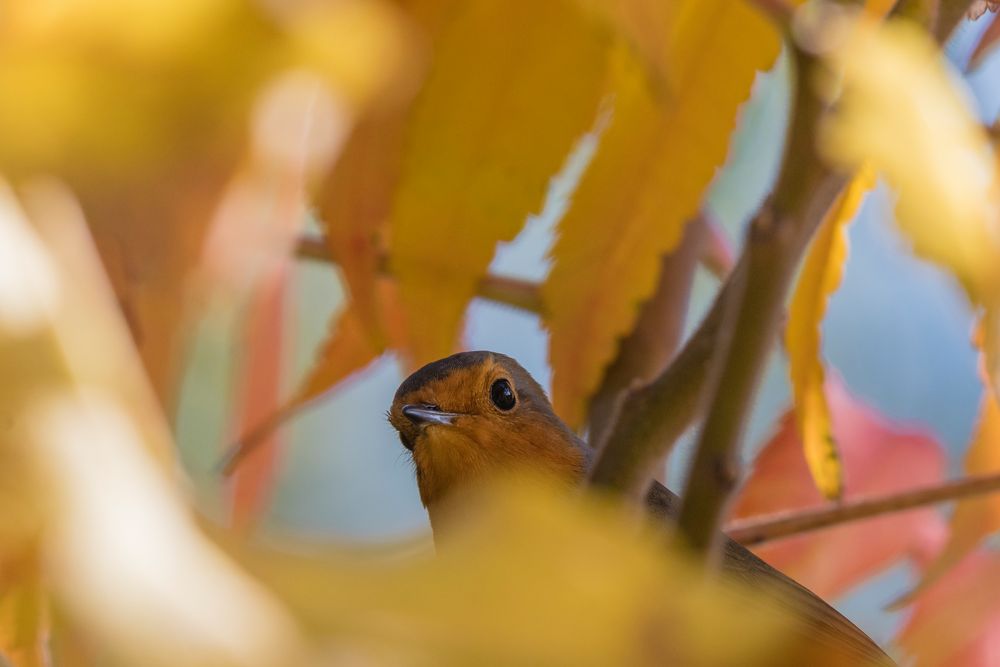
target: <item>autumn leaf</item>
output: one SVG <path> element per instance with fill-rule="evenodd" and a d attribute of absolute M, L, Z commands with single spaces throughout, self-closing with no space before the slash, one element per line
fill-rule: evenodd
<path fill-rule="evenodd" d="M 985 537 L 1000 529 L 1000 495 L 987 495 L 982 497 L 965 500 L 958 503 L 949 521 L 950 538 L 933 560 L 923 571 L 919 582 L 903 600 L 919 598 L 927 588 L 980 544 Z M 965 458 L 964 471 L 970 475 L 1000 472 L 1000 406 L 995 395 L 987 389 L 983 394 L 977 426 Z"/>
<path fill-rule="evenodd" d="M 522 227 L 528 213 L 540 209 L 549 181 L 594 117 L 605 67 L 606 45 L 601 33 L 570 3 L 558 0 L 544 3 L 511 3 L 497 0 L 456 3 L 437 43 L 427 82 L 420 93 L 406 133 L 407 147 L 390 223 L 390 267 L 399 280 L 402 303 L 411 327 L 414 362 L 420 364 L 452 353 L 457 343 L 461 318 L 491 260 L 497 241 L 512 239 Z"/>
<path fill-rule="evenodd" d="M 285 342 L 292 324 L 286 316 L 285 308 L 291 285 L 290 275 L 291 267 L 286 267 L 262 283 L 248 306 L 245 323 L 241 329 L 243 342 L 240 366 L 241 379 L 238 385 L 238 398 L 234 411 L 238 433 L 243 433 L 256 426 L 277 411 L 283 398 L 282 391 L 286 357 Z M 231 481 L 230 521 L 235 529 L 246 530 L 264 508 L 275 480 L 275 468 L 282 439 L 278 431 L 273 431 L 260 444 L 254 457 L 250 458 L 234 475 Z"/>
<path fill-rule="evenodd" d="M 934 508 L 924 508 L 838 526 L 768 544 L 753 549 L 759 556 L 826 599 L 834 598 L 901 559 L 914 556 L 922 563 L 944 540 L 944 523 Z M 827 379 L 825 391 L 830 407 L 834 435 L 839 443 L 844 467 L 845 500 L 860 496 L 888 494 L 941 482 L 945 467 L 945 456 L 941 445 L 925 433 L 893 424 L 849 393 L 840 379 L 834 376 Z M 824 505 L 824 500 L 811 478 L 792 411 L 781 419 L 776 433 L 756 457 L 750 478 L 737 494 L 732 516 L 741 518 Z"/>
<path fill-rule="evenodd" d="M 145 440 L 163 436 L 162 413 L 143 404 L 152 398 L 144 378 L 87 235 L 86 224 L 64 189 L 36 184 L 31 190 L 31 213 L 53 217 L 34 222 L 53 236 L 40 237 L 6 185 L 0 187 L 0 244 L 17 262 L 0 262 L 0 375 L 19 379 L 0 385 L 0 420 L 9 425 L 0 431 L 0 452 L 5 463 L 0 474 L 1 559 L 26 544 L 9 530 L 22 522 L 33 531 L 45 567 L 43 583 L 55 606 L 121 664 L 266 666 L 293 655 L 298 644 L 297 630 L 281 607 L 204 538 L 175 486 L 176 470 L 158 459 L 158 443 Z"/>
<path fill-rule="evenodd" d="M 48 631 L 48 603 L 41 579 L 40 563 L 36 549 L 30 549 L 16 558 L 4 557 L 0 550 L 0 664 L 9 663 L 11 667 L 44 667 L 49 664 L 47 659 L 46 642 Z"/>
<path fill-rule="evenodd" d="M 372 346 L 381 347 L 386 344 L 384 328 L 379 311 L 377 282 L 387 251 L 386 227 L 391 209 L 393 193 L 398 181 L 403 151 L 403 137 L 407 108 L 398 108 L 390 111 L 374 113 L 362 119 L 355 128 L 328 179 L 321 187 L 318 197 L 326 243 L 332 256 L 337 262 L 355 311 L 364 329 L 372 339 Z"/>
<path fill-rule="evenodd" d="M 558 229 L 552 272 L 543 288 L 547 326 L 550 332 L 549 357 L 553 370 L 553 401 L 558 414 L 575 428 L 583 423 L 586 404 L 615 354 L 618 341 L 634 327 L 640 304 L 653 295 L 661 257 L 678 246 L 685 225 L 697 212 L 717 168 L 724 162 L 740 104 L 748 98 L 756 73 L 771 66 L 780 51 L 780 37 L 766 17 L 743 2 L 690 0 L 678 6 L 667 44 L 670 89 L 653 97 L 645 70 L 622 50 L 617 52 L 609 83 L 614 106 L 610 123 Z"/>
<path fill-rule="evenodd" d="M 908 655 L 916 658 L 918 665 L 933 665 L 937 667 L 990 667 L 995 664 L 997 653 L 1000 648 L 1000 609 L 996 592 L 1000 585 L 1000 555 L 993 551 L 980 551 L 970 554 L 935 583 L 918 599 L 911 614 L 900 631 L 895 641 Z"/>
<path fill-rule="evenodd" d="M 112 8 L 99 0 L 68 3 L 19 3 L 5 11 L 0 59 L 0 93 L 7 102 L 0 111 L 0 133 L 7 137 L 0 149 L 0 169 L 15 180 L 41 173 L 54 174 L 68 182 L 82 203 L 160 401 L 170 407 L 176 388 L 179 346 L 194 303 L 186 279 L 197 264 L 208 225 L 222 190 L 243 158 L 251 107 L 260 89 L 288 69 L 307 69 L 321 79 L 348 108 L 355 112 L 381 99 L 398 78 L 408 76 L 406 39 L 397 10 L 377 0 L 351 0 L 335 3 L 301 3 L 278 11 L 240 0 L 185 2 L 128 0 Z"/>
<path fill-rule="evenodd" d="M 839 287 L 848 253 L 847 226 L 855 216 L 866 193 L 874 184 L 874 176 L 870 169 L 862 168 L 831 208 L 812 242 L 790 303 L 785 335 L 796 420 L 810 472 L 820 491 L 826 498 L 839 498 L 843 491 L 843 473 L 837 443 L 833 436 L 829 409 L 824 391 L 824 371 L 821 355 L 820 328 L 830 295 Z"/>
<path fill-rule="evenodd" d="M 883 175 L 899 196 L 896 209 L 898 225 L 912 243 L 914 252 L 950 271 L 962 284 L 974 302 L 990 304 L 996 300 L 1000 259 L 1000 185 L 995 158 L 984 130 L 953 83 L 956 79 L 930 36 L 906 21 L 894 20 L 879 26 L 867 21 L 845 23 L 828 35 L 835 46 L 826 58 L 841 77 L 835 110 L 823 122 L 819 138 L 822 153 L 835 164 L 857 168 L 866 162 Z"/>

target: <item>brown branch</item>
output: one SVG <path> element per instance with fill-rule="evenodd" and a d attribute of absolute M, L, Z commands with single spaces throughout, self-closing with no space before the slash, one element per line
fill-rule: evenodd
<path fill-rule="evenodd" d="M 536 283 L 515 278 L 495 275 L 484 276 L 479 285 L 477 291 L 478 296 L 499 303 L 537 314 L 543 314 L 543 304 L 540 293 L 540 286 Z M 304 235 L 299 238 L 296 248 L 297 257 L 308 260 L 329 263 L 335 262 L 324 239 L 317 235 Z M 387 263 L 383 259 L 380 269 L 385 273 L 389 272 Z"/>
<path fill-rule="evenodd" d="M 938 503 L 974 496 L 1000 492 L 1000 472 L 962 478 L 931 487 L 909 490 L 890 495 L 880 496 L 858 497 L 847 502 L 800 510 L 794 510 L 733 521 L 726 527 L 726 531 L 732 539 L 746 546 L 752 546 L 846 523 L 904 511 Z"/>
<path fill-rule="evenodd" d="M 704 216 L 698 216 L 686 225 L 680 245 L 661 259 L 659 279 L 655 292 L 640 308 L 638 320 L 630 333 L 620 341 L 618 352 L 614 360 L 606 369 L 600 386 L 590 401 L 588 412 L 588 433 L 591 444 L 601 443 L 616 420 L 622 398 L 631 387 L 647 383 L 663 372 L 681 340 L 694 276 L 699 257 L 705 254 L 708 238 L 707 221 Z"/>
<path fill-rule="evenodd" d="M 726 306 L 707 386 L 709 405 L 689 474 L 678 521 L 680 533 L 693 551 L 710 556 L 720 536 L 719 526 L 730 495 L 738 478 L 737 454 L 751 405 L 776 335 L 788 289 L 800 257 L 820 220 L 842 186 L 844 178 L 830 174 L 815 154 L 815 127 L 823 106 L 808 83 L 814 61 L 803 52 L 794 52 L 796 70 L 794 114 L 787 151 L 775 191 L 749 226 L 740 265 L 733 277 L 737 285 Z"/>
<path fill-rule="evenodd" d="M 599 452 L 589 476 L 589 484 L 615 491 L 637 500 L 643 496 L 650 482 L 654 466 L 667 455 L 675 442 L 697 415 L 699 401 L 722 318 L 724 305 L 735 286 L 731 276 L 723 285 L 708 313 L 668 367 L 648 385 L 630 391 L 623 401 L 614 428 L 604 443 L 594 443 Z"/>

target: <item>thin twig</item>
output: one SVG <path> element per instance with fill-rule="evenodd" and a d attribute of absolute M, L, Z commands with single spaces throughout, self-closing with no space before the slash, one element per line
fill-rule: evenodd
<path fill-rule="evenodd" d="M 727 502 L 738 478 L 737 456 L 751 404 L 775 338 L 788 288 L 799 260 L 824 212 L 832 203 L 844 180 L 831 175 L 815 154 L 815 127 L 823 106 L 808 82 L 813 64 L 810 56 L 795 50 L 795 103 L 788 147 L 775 191 L 749 226 L 739 268 L 733 275 L 740 285 L 724 313 L 713 367 L 709 372 L 709 405 L 688 478 L 678 523 L 681 535 L 695 552 L 711 556 L 719 538 L 719 526 Z"/>
<path fill-rule="evenodd" d="M 904 511 L 938 503 L 974 496 L 1000 492 L 1000 472 L 962 478 L 931 487 L 909 490 L 890 495 L 859 497 L 846 502 L 799 510 L 794 510 L 733 521 L 725 528 L 728 535 L 737 542 L 750 546 L 794 536 L 846 523 Z"/>
<path fill-rule="evenodd" d="M 537 314 L 543 314 L 543 304 L 538 283 L 515 278 L 490 274 L 484 277 L 479 284 L 477 292 L 478 296 L 502 304 Z M 336 263 L 324 239 L 320 235 L 302 235 L 297 242 L 296 256 L 303 259 L 327 263 Z M 387 262 L 381 261 L 381 271 L 388 273 Z"/>

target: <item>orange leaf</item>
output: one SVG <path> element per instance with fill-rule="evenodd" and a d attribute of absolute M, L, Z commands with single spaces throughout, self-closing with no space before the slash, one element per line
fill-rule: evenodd
<path fill-rule="evenodd" d="M 911 598 L 921 594 L 932 583 L 979 545 L 986 536 L 1000 529 L 1000 496 L 993 494 L 959 502 L 950 520 L 950 536 L 946 544 L 923 573 L 921 581 L 906 598 Z M 965 472 L 971 475 L 1000 472 L 1000 406 L 995 395 L 987 389 L 983 394 L 978 424 L 965 459 Z"/>
<path fill-rule="evenodd" d="M 839 287 L 848 253 L 847 225 L 855 216 L 865 194 L 875 184 L 871 169 L 863 168 L 836 200 L 812 242 L 790 304 L 785 334 L 796 421 L 811 474 L 821 492 L 826 498 L 838 498 L 843 492 L 842 467 L 831 425 L 829 410 L 824 392 L 824 370 L 821 358 L 821 326 L 829 297 Z"/>
<path fill-rule="evenodd" d="M 410 326 L 415 362 L 422 363 L 448 354 L 456 348 L 462 316 L 492 258 L 498 240 L 511 240 L 524 225 L 527 214 L 540 208 L 549 182 L 575 141 L 592 122 L 601 90 L 607 49 L 603 36 L 570 2 L 513 3 L 497 0 L 457 2 L 441 30 L 428 79 L 418 98 L 407 132 L 407 148 L 390 224 L 390 260 Z"/>
<path fill-rule="evenodd" d="M 398 180 L 403 147 L 403 130 L 405 115 L 401 109 L 366 117 L 355 128 L 319 196 L 326 241 L 332 256 L 337 262 L 349 292 L 351 302 L 364 328 L 372 338 L 375 346 L 384 345 L 384 335 L 377 299 L 377 278 L 386 250 L 384 236 L 392 201 L 392 193 Z"/>
<path fill-rule="evenodd" d="M 1000 588 L 1000 553 L 980 551 L 971 554 L 929 587 L 918 600 L 911 615 L 897 637 L 896 642 L 910 655 L 918 659 L 915 664 L 939 667 L 991 667 L 996 664 L 996 657 L 1000 652 L 1000 607 L 996 593 Z"/>
<path fill-rule="evenodd" d="M 768 19 L 745 3 L 728 0 L 687 0 L 677 10 L 667 46 L 669 67 L 666 78 L 672 89 L 654 100 L 645 71 L 620 49 L 611 80 L 614 104 L 612 119 L 559 227 L 553 269 L 543 289 L 550 335 L 549 356 L 553 369 L 553 402 L 557 411 L 573 428 L 583 424 L 588 399 L 596 391 L 606 366 L 613 360 L 619 340 L 634 327 L 640 305 L 654 292 L 661 257 L 679 244 L 685 223 L 696 214 L 714 174 L 725 159 L 740 104 L 748 98 L 757 71 L 771 67 L 780 50 L 780 37 Z"/>
<path fill-rule="evenodd" d="M 49 625 L 46 596 L 42 587 L 36 553 L 30 552 L 12 560 L 0 560 L 0 663 L 14 667 L 43 667 L 49 664 L 45 647 Z"/>
<path fill-rule="evenodd" d="M 243 349 L 238 387 L 239 397 L 234 411 L 238 421 L 237 432 L 242 433 L 254 427 L 278 410 L 286 359 L 285 341 L 290 323 L 285 313 L 286 298 L 290 288 L 290 267 L 284 267 L 261 284 L 251 299 L 243 331 Z M 257 518 L 265 506 L 274 484 L 278 449 L 280 445 L 278 431 L 271 431 L 260 444 L 255 454 L 240 467 L 232 478 L 231 521 L 235 529 L 244 530 Z"/>
<path fill-rule="evenodd" d="M 764 545 L 754 550 L 765 560 L 825 598 L 835 597 L 906 556 L 922 557 L 936 549 L 943 539 L 944 525 L 934 508 L 924 508 L 834 527 Z M 940 482 L 946 461 L 940 444 L 924 433 L 895 425 L 850 395 L 836 375 L 827 380 L 826 389 L 832 416 L 833 430 L 840 444 L 848 499 L 860 495 L 886 494 Z M 778 431 L 757 457 L 750 478 L 737 495 L 733 516 L 740 518 L 789 510 L 820 506 L 825 502 L 811 479 L 791 411 L 782 418 Z"/>

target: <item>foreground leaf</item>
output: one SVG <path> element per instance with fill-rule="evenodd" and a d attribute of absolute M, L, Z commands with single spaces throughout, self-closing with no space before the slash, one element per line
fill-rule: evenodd
<path fill-rule="evenodd" d="M 944 542 L 944 523 L 934 508 L 923 508 L 838 526 L 756 547 L 759 556 L 823 597 L 832 599 L 904 558 L 916 557 L 922 563 Z M 946 460 L 941 445 L 924 433 L 895 425 L 849 394 L 837 376 L 827 378 L 825 391 L 831 411 L 833 430 L 839 444 L 844 465 L 845 499 L 866 495 L 882 495 L 941 482 Z M 741 518 L 824 505 L 824 501 L 811 478 L 792 412 L 782 418 L 777 432 L 755 459 L 751 476 L 736 497 L 732 516 Z"/>
<path fill-rule="evenodd" d="M 37 550 L 31 549 L 16 559 L 0 558 L 0 664 L 10 663 L 10 667 L 44 667 L 48 664 L 46 646 L 48 631 L 48 613 L 46 596 L 42 584 Z"/>
<path fill-rule="evenodd" d="M 575 428 L 583 424 L 587 402 L 598 386 L 606 366 L 614 357 L 619 340 L 634 327 L 640 305 L 654 292 L 661 257 L 678 245 L 686 222 L 696 214 L 717 168 L 723 163 L 740 104 L 748 98 L 756 73 L 772 65 L 781 47 L 778 33 L 763 15 L 740 0 L 688 0 L 679 7 L 670 30 L 668 81 L 673 88 L 653 97 L 645 70 L 626 54 L 619 53 L 609 81 L 614 106 L 610 123 L 559 227 L 553 269 L 543 288 L 550 334 L 549 359 L 553 369 L 553 403 L 560 416 Z"/>
<path fill-rule="evenodd" d="M 6 101 L 0 113 L 0 169 L 17 179 L 41 173 L 54 174 L 67 181 L 80 198 L 147 369 L 162 402 L 172 406 L 178 373 L 178 351 L 192 307 L 190 274 L 197 264 L 208 225 L 220 194 L 245 154 L 248 118 L 260 88 L 291 67 L 311 70 L 352 113 L 374 102 L 407 66 L 397 11 L 379 0 L 348 0 L 336 3 L 298 3 L 279 12 L 245 0 L 128 0 L 111 6 L 101 0 L 76 2 L 15 3 L 5 8 L 0 53 L 0 94 Z"/>
<path fill-rule="evenodd" d="M 549 180 L 566 157 L 573 143 L 593 121 L 605 67 L 606 44 L 601 34 L 570 2 L 512 3 L 495 0 L 456 2 L 438 41 L 430 73 L 413 112 L 407 132 L 407 147 L 390 226 L 390 264 L 400 283 L 400 294 L 411 329 L 414 360 L 419 365 L 455 351 L 461 318 L 491 260 L 497 241 L 513 239 L 530 213 L 540 208 Z"/>
<path fill-rule="evenodd" d="M 865 168 L 855 176 L 830 210 L 812 242 L 790 303 L 785 336 L 796 421 L 811 474 L 822 494 L 828 498 L 838 498 L 843 490 L 843 473 L 837 443 L 833 436 L 829 409 L 824 391 L 824 370 L 821 358 L 821 326 L 829 297 L 840 285 L 848 252 L 847 225 L 855 217 L 864 196 L 874 183 L 874 177 L 870 170 Z"/>

